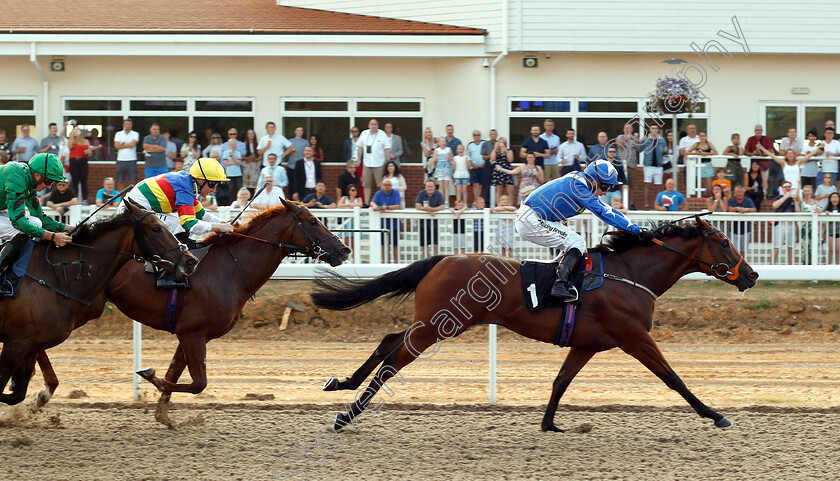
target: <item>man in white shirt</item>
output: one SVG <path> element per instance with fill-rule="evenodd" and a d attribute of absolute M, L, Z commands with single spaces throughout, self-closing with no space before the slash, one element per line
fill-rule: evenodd
<path fill-rule="evenodd" d="M 117 150 L 116 175 L 117 189 L 121 191 L 124 188 L 130 183 L 135 185 L 138 179 L 137 168 L 137 156 L 136 147 L 139 142 L 139 133 L 132 130 L 133 122 L 129 117 L 123 120 L 123 129 L 115 134 L 114 139 L 114 146 Z"/>
<path fill-rule="evenodd" d="M 801 154 L 803 149 L 803 143 L 802 139 L 798 138 L 796 128 L 792 127 L 788 130 L 787 137 L 783 138 L 780 145 L 780 152 L 784 153 L 788 149 L 793 149 L 797 155 L 797 156 Z"/>
<path fill-rule="evenodd" d="M 678 145 L 680 157 L 685 158 L 686 154 L 694 144 L 700 141 L 699 135 L 697 134 L 697 130 L 695 124 L 688 124 L 686 128 L 687 136 L 680 139 Z"/>
<path fill-rule="evenodd" d="M 560 176 L 566 175 L 574 170 L 574 162 L 584 163 L 586 157 L 585 148 L 582 143 L 575 140 L 575 130 L 569 127 L 566 132 L 566 141 L 559 145 L 557 156 L 561 167 Z"/>
<path fill-rule="evenodd" d="M 362 159 L 363 166 L 362 179 L 361 179 L 364 189 L 365 203 L 369 204 L 374 192 L 375 187 L 381 184 L 383 176 L 383 167 L 385 160 L 390 157 L 390 149 L 387 147 L 388 141 L 387 137 L 383 131 L 379 130 L 379 125 L 377 119 L 371 119 L 369 123 L 369 129 L 362 132 L 357 143 L 357 159 Z"/>
<path fill-rule="evenodd" d="M 276 158 L 283 158 L 291 152 L 292 148 L 291 142 L 284 136 L 276 132 L 276 125 L 273 121 L 266 122 L 266 135 L 261 138 L 257 147 L 257 154 L 263 156 L 263 167 L 268 167 L 270 164 L 268 160 L 269 154 L 274 154 Z"/>
<path fill-rule="evenodd" d="M 271 177 L 273 181 L 273 185 L 277 188 L 283 189 L 289 185 L 287 173 L 285 167 L 277 164 L 277 155 L 273 153 L 268 155 L 269 166 L 263 168 L 260 173 L 260 179 L 267 175 Z"/>
<path fill-rule="evenodd" d="M 266 183 L 266 188 L 257 196 L 253 200 L 251 207 L 255 209 L 262 210 L 281 204 L 281 199 L 285 199 L 282 189 L 274 186 L 272 177 L 269 175 L 262 176 L 262 183 Z"/>
<path fill-rule="evenodd" d="M 550 119 L 544 120 L 544 131 L 539 137 L 547 142 L 550 156 L 544 160 L 545 181 L 547 182 L 559 176 L 558 159 L 559 145 L 560 147 L 561 142 L 560 138 L 554 132 L 554 122 Z"/>
<path fill-rule="evenodd" d="M 825 153 L 826 158 L 821 161 L 821 177 L 826 174 L 830 174 L 832 178 L 832 183 L 836 183 L 838 174 L 838 162 L 837 157 L 840 157 L 840 143 L 835 138 L 835 131 L 833 127 L 828 127 L 825 129 L 824 142 L 820 149 Z"/>

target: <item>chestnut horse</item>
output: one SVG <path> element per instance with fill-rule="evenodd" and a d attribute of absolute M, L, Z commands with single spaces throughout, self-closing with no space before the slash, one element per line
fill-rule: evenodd
<path fill-rule="evenodd" d="M 415 323 L 404 331 L 386 335 L 369 359 L 349 378 L 342 381 L 332 378 L 325 383 L 323 390 L 356 390 L 378 365 L 382 366 L 348 412 L 335 417 L 335 429 L 341 429 L 361 413 L 384 383 L 428 348 L 444 339 L 456 336 L 473 326 L 484 324 L 498 324 L 526 337 L 548 343 L 555 343 L 562 307 L 529 312 L 523 297 L 518 261 L 489 255 L 454 255 L 429 258 L 369 281 L 349 279 L 336 274 L 316 281 L 316 291 L 311 296 L 316 306 L 347 311 L 379 297 L 404 298 L 415 292 Z M 618 347 L 638 360 L 687 401 L 700 416 L 712 419 L 718 428 L 729 428 L 732 423 L 697 399 L 668 364 L 650 334 L 656 295 L 660 296 L 686 274 L 699 271 L 719 278 L 743 291 L 755 285 L 758 276 L 743 259 L 723 233 L 697 216 L 691 225 L 664 224 L 656 228 L 653 243 L 626 233 L 615 234 L 608 242 L 591 250 L 603 253 L 604 272 L 634 281 L 639 285 L 607 279 L 602 287 L 581 294 L 577 322 L 571 337 L 570 350 L 554 382 L 552 394 L 541 425 L 543 431 L 562 431 L 553 423 L 560 398 L 577 373 L 596 353 Z M 479 277 L 485 282 L 477 290 Z M 485 281 L 495 279 L 494 288 Z"/>
<path fill-rule="evenodd" d="M 292 253 L 301 253 L 311 258 L 324 260 L 333 266 L 341 265 L 349 256 L 350 250 L 305 207 L 297 202 L 283 201 L 282 205 L 275 206 L 254 216 L 250 221 L 236 228 L 233 234 L 213 235 L 204 241 L 211 247 L 190 279 L 190 289 L 180 289 L 174 331 L 179 343 L 164 379 L 156 378 L 154 369 L 148 368 L 138 373 L 162 392 L 155 419 L 171 427 L 166 411 L 172 392 L 201 393 L 207 385 L 205 357 L 207 342 L 222 336 L 234 326 L 246 301 L 267 282 L 285 257 Z M 155 329 L 166 330 L 166 308 L 169 291 L 155 288 L 155 277 L 145 272 L 143 265 L 133 263 L 126 266 L 113 278 L 97 301 L 101 309 L 107 298 L 129 317 Z M 193 382 L 185 384 L 177 382 L 187 366 Z"/>
<path fill-rule="evenodd" d="M 51 243 L 35 243 L 26 276 L 21 280 L 15 296 L 0 301 L 0 342 L 4 343 L 0 357 L 0 403 L 17 404 L 24 400 L 36 360 L 41 364 L 48 387 L 58 383 L 44 351 L 65 341 L 75 327 L 101 315 L 104 306 L 93 306 L 94 299 L 102 293 L 106 285 L 124 265 L 139 265 L 130 261 L 136 256 L 142 256 L 169 270 L 187 276 L 191 274 L 197 260 L 189 252 L 182 250 L 178 241 L 158 218 L 149 211 L 128 202 L 128 209 L 100 222 L 80 226 L 74 235 L 72 244 L 59 248 Z M 53 393 L 49 390 L 38 394 L 38 404 L 43 405 Z M 11 394 L 1 394 L 11 378 Z"/>

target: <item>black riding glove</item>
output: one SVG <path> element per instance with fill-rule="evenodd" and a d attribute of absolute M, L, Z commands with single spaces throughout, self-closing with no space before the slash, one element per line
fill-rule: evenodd
<path fill-rule="evenodd" d="M 655 235 L 653 231 L 649 230 L 643 230 L 637 235 L 644 241 L 652 241 L 655 237 Z"/>

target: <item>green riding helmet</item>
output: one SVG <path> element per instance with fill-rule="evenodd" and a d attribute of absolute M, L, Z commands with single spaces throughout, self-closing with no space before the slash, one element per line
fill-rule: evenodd
<path fill-rule="evenodd" d="M 29 160 L 28 164 L 32 172 L 37 173 L 51 180 L 59 182 L 68 182 L 64 175 L 64 166 L 55 154 L 38 153 Z"/>

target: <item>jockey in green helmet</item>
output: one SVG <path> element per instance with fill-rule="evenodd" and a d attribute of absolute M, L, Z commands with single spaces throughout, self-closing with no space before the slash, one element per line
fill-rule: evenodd
<path fill-rule="evenodd" d="M 56 221 L 45 215 L 37 198 L 36 192 L 48 188 L 56 181 L 66 182 L 63 165 L 55 154 L 39 153 L 32 157 L 28 164 L 20 162 L 10 162 L 0 167 L 0 241 L 6 242 L 0 250 L 0 273 L 15 261 L 29 238 L 42 238 L 53 242 L 62 247 L 73 240 L 67 233 L 74 228 Z M 29 212 L 27 216 L 25 209 Z"/>

